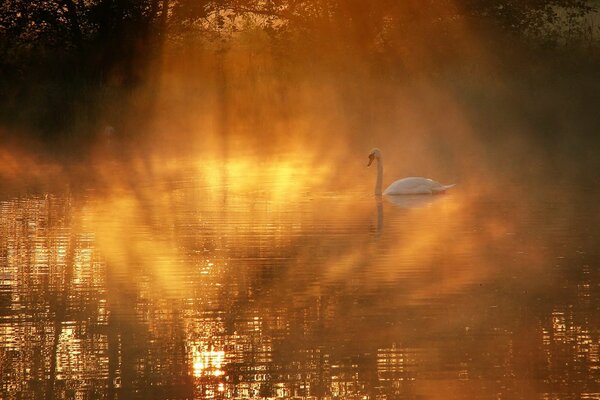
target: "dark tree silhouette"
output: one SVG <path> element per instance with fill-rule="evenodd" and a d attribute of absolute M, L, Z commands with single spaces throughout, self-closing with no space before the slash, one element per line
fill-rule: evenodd
<path fill-rule="evenodd" d="M 278 30 L 301 29 L 328 29 L 347 30 L 354 34 L 353 39 L 364 41 L 372 40 L 390 26 L 398 28 L 409 25 L 424 24 L 425 30 L 430 24 L 467 19 L 477 19 L 480 24 L 489 24 L 506 31 L 523 34 L 540 29 L 543 25 L 556 22 L 560 10 L 580 17 L 593 10 L 590 2 L 583 0 L 458 0 L 453 2 L 446 0 L 431 0 L 425 5 L 420 1 L 414 0 L 402 1 L 384 0 L 376 2 L 368 2 L 357 0 L 292 0 L 284 1 L 244 0 L 121 0 L 98 0 L 87 2 L 75 2 L 71 0 L 49 0 L 32 2 L 27 0 L 9 0 L 0 4 L 0 29 L 5 39 L 16 39 L 20 45 L 43 44 L 69 45 L 75 48 L 85 45 L 97 46 L 101 43 L 122 51 L 131 48 L 133 42 L 155 38 L 163 35 L 168 25 L 174 29 L 189 28 L 211 18 L 215 21 L 228 17 L 252 14 L 263 16 L 262 24 Z M 275 18 L 279 23 L 273 24 Z"/>

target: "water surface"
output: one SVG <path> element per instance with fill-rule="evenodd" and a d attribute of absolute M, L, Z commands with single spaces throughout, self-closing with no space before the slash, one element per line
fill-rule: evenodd
<path fill-rule="evenodd" d="M 221 180 L 187 175 L 167 180 L 152 180 L 111 190 L 88 189 L 78 193 L 44 193 L 5 197 L 0 202 L 0 390 L 2 399 L 199 399 L 203 398 L 536 399 L 600 398 L 599 227 L 596 192 L 548 197 L 528 188 L 479 192 L 475 186 L 462 185 L 445 195 L 378 199 L 366 191 L 321 191 L 312 189 L 308 178 L 280 165 L 261 171 L 261 189 Z"/>

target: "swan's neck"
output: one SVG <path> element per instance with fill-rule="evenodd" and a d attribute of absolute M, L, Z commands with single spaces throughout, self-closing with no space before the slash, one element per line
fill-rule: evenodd
<path fill-rule="evenodd" d="M 383 163 L 380 157 L 377 160 L 377 178 L 375 188 L 375 195 L 381 195 L 382 193 L 382 189 L 383 169 Z"/>

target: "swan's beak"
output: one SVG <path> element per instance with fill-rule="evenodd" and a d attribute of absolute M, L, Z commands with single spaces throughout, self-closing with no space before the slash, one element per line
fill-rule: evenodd
<path fill-rule="evenodd" d="M 368 166 L 370 166 L 372 163 L 374 159 L 374 155 L 372 154 L 370 154 L 369 157 L 369 161 L 367 165 Z"/>

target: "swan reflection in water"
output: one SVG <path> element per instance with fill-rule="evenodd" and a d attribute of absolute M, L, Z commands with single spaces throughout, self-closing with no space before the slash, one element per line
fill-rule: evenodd
<path fill-rule="evenodd" d="M 405 195 L 399 196 L 382 196 L 390 203 L 396 207 L 405 209 L 409 209 L 424 208 L 428 207 L 434 203 L 445 197 L 444 195 L 426 196 L 420 195 Z"/>

